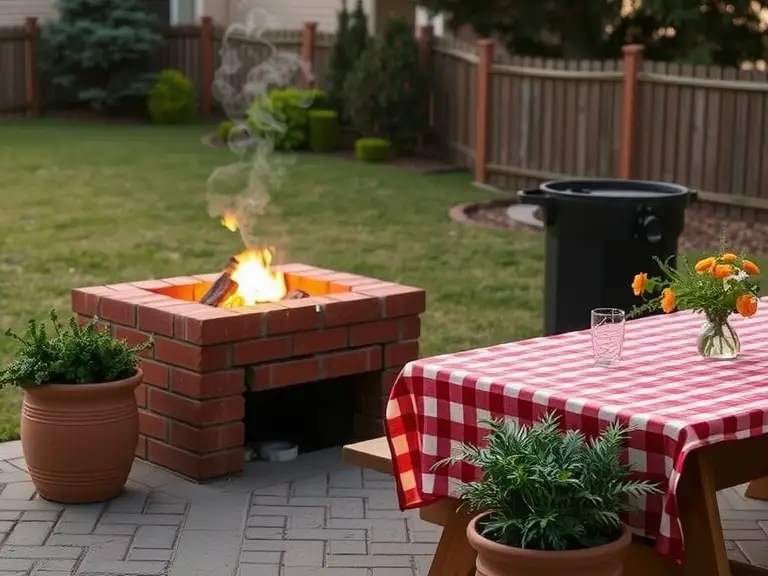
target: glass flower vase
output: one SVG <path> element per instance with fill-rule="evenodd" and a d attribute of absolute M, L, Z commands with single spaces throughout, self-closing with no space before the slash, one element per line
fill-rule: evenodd
<path fill-rule="evenodd" d="M 740 350 L 740 340 L 736 332 L 727 320 L 723 321 L 714 321 L 707 319 L 699 331 L 697 342 L 698 351 L 702 357 L 706 358 L 723 360 L 736 358 Z"/>

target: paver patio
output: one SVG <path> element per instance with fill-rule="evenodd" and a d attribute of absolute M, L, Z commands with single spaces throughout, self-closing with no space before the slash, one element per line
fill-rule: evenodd
<path fill-rule="evenodd" d="M 206 485 L 195 484 L 137 460 L 127 490 L 119 499 L 103 504 L 80 506 L 55 504 L 38 498 L 26 472 L 19 442 L 0 443 L 0 576 L 129 575 L 218 576 L 426 576 L 440 528 L 421 522 L 417 512 L 399 512 L 391 477 L 342 465 L 338 448 L 304 455 L 292 463 L 277 464 L 261 462 L 249 463 L 243 476 Z M 743 487 L 718 494 L 730 556 L 768 566 L 768 503 L 743 499 Z"/>

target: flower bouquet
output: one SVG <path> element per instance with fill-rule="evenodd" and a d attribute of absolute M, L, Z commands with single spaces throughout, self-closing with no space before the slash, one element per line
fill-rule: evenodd
<path fill-rule="evenodd" d="M 717 255 L 701 259 L 692 267 L 684 257 L 680 257 L 680 265 L 677 269 L 655 258 L 665 278 L 650 278 L 644 273 L 636 274 L 632 284 L 633 293 L 637 296 L 655 295 L 629 313 L 630 317 L 660 309 L 667 314 L 677 310 L 689 310 L 705 314 L 706 320 L 698 335 L 698 352 L 706 358 L 725 359 L 736 358 L 740 349 L 740 339 L 728 320 L 731 314 L 737 313 L 744 317 L 752 317 L 757 311 L 759 286 L 755 279 L 761 272 L 754 262 L 726 250 L 724 246 Z"/>

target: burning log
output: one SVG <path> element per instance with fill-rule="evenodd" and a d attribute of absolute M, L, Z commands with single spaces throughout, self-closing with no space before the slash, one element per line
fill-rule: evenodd
<path fill-rule="evenodd" d="M 215 307 L 219 306 L 225 302 L 238 291 L 239 285 L 231 277 L 231 275 L 237 267 L 239 263 L 237 259 L 232 256 L 219 277 L 205 294 L 200 301 L 203 304 Z"/>
<path fill-rule="evenodd" d="M 289 292 L 284 296 L 283 300 L 288 300 L 308 298 L 310 295 L 302 290 L 296 289 Z"/>

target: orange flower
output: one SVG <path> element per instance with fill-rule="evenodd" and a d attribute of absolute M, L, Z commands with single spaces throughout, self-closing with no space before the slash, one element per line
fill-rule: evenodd
<path fill-rule="evenodd" d="M 661 307 L 664 312 L 667 313 L 674 311 L 676 304 L 676 300 L 675 295 L 671 288 L 666 288 L 662 291 L 661 300 Z"/>
<path fill-rule="evenodd" d="M 635 296 L 640 296 L 645 290 L 647 278 L 647 273 L 640 273 L 635 276 L 632 285 L 632 289 Z"/>
<path fill-rule="evenodd" d="M 713 268 L 712 272 L 715 278 L 719 279 L 723 279 L 729 276 L 733 275 L 734 271 L 733 267 L 729 264 L 719 264 Z"/>
<path fill-rule="evenodd" d="M 746 259 L 742 259 L 742 268 L 747 274 L 752 275 L 759 275 L 760 271 L 759 267 L 754 263 Z"/>
<path fill-rule="evenodd" d="M 754 316 L 757 311 L 758 304 L 758 300 L 753 294 L 745 294 L 738 297 L 736 301 L 736 309 L 739 314 L 747 318 Z"/>
<path fill-rule="evenodd" d="M 710 272 L 715 264 L 715 257 L 709 257 L 704 259 L 703 259 L 696 263 L 695 267 L 695 271 L 700 274 Z"/>
<path fill-rule="evenodd" d="M 735 262 L 738 258 L 739 257 L 735 254 L 731 253 L 724 253 L 720 258 L 721 261 L 727 263 L 731 263 Z"/>

